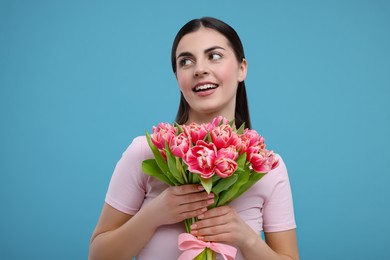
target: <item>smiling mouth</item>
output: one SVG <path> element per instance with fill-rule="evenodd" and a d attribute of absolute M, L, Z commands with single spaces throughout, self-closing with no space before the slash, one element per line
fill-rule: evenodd
<path fill-rule="evenodd" d="M 199 92 L 208 90 L 217 88 L 219 86 L 215 84 L 204 84 L 206 85 L 201 85 L 197 86 L 192 90 L 195 92 Z"/>

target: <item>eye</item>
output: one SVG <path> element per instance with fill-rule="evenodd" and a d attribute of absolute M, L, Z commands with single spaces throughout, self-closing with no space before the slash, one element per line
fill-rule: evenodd
<path fill-rule="evenodd" d="M 209 58 L 212 60 L 218 60 L 222 58 L 222 55 L 218 53 L 213 52 L 215 53 L 210 53 Z"/>
<path fill-rule="evenodd" d="M 179 60 L 179 64 L 182 68 L 182 66 L 187 66 L 193 63 L 191 59 L 187 58 L 183 58 Z"/>

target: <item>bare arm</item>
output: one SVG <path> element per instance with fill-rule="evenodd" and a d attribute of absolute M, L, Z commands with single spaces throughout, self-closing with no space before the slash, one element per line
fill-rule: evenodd
<path fill-rule="evenodd" d="M 147 210 L 140 211 L 139 213 L 134 216 L 128 215 L 117 210 L 105 203 L 102 210 L 101 216 L 93 234 L 91 239 L 89 259 L 129 259 L 137 253 L 147 242 L 153 234 L 156 228 L 156 226 L 149 223 L 148 218 L 150 218 Z"/>
<path fill-rule="evenodd" d="M 205 241 L 212 241 L 226 243 L 240 248 L 241 253 L 245 259 L 288 260 L 298 260 L 299 258 L 297 242 L 295 229 L 281 232 L 269 233 L 265 233 L 266 242 L 248 225 L 242 220 L 236 212 L 235 209 L 229 206 L 223 206 L 208 211 L 200 216 L 200 220 L 192 226 L 192 234 Z"/>
<path fill-rule="evenodd" d="M 104 206 L 99 220 L 91 239 L 89 260 L 112 259 L 129 259 L 138 254 L 151 238 L 158 227 L 162 225 L 176 223 L 182 221 L 187 218 L 192 218 L 204 212 L 207 208 L 207 206 L 213 203 L 208 194 L 200 189 L 198 185 L 182 185 L 184 186 L 171 187 L 167 189 L 136 214 L 134 216 L 123 213 L 106 204 Z"/>
<path fill-rule="evenodd" d="M 287 256 L 289 257 L 285 259 L 288 259 L 299 260 L 299 256 L 297 238 L 295 229 L 291 230 L 271 233 L 265 233 L 265 237 L 267 244 L 273 251 L 278 252 L 278 254 L 283 256 Z"/>
<path fill-rule="evenodd" d="M 297 244 L 295 228 L 291 230 L 286 231 L 271 233 L 265 233 L 265 237 L 266 241 L 262 240 L 260 236 L 256 234 L 244 244 L 240 248 L 245 260 L 246 259 L 256 259 L 279 260 L 299 260 L 298 248 Z"/>

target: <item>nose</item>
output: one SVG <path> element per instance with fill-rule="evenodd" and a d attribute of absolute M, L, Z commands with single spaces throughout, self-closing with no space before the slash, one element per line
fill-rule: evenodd
<path fill-rule="evenodd" d="M 197 62 L 194 72 L 194 77 L 198 77 L 207 76 L 209 73 L 209 71 L 206 65 L 206 64 L 198 62 Z"/>

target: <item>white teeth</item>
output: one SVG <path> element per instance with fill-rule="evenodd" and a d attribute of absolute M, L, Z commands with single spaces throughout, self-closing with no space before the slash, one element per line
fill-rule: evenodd
<path fill-rule="evenodd" d="M 200 91 L 208 89 L 213 89 L 217 87 L 217 85 L 211 84 L 204 84 L 206 85 L 197 86 L 195 89 L 195 91 Z"/>

